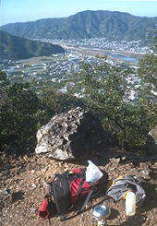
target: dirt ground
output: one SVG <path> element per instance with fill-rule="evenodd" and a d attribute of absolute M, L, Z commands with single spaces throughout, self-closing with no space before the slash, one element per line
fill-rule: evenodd
<path fill-rule="evenodd" d="M 5 164 L 1 164 L 0 169 L 0 179 L 1 177 L 0 186 L 0 226 L 48 226 L 49 224 L 48 220 L 41 220 L 36 216 L 35 211 L 39 206 L 44 196 L 43 187 L 43 182 L 47 180 L 53 174 L 62 172 L 77 167 L 85 167 L 85 164 L 79 164 L 59 162 L 43 156 L 33 156 L 29 157 L 25 156 L 15 160 L 7 160 Z M 137 208 L 137 212 L 136 216 L 128 218 L 125 215 L 124 205 L 123 202 L 113 203 L 109 203 L 111 210 L 111 214 L 107 221 L 108 225 L 117 226 L 119 225 L 124 226 L 153 226 L 157 225 L 157 163 L 153 163 L 149 162 L 136 164 L 136 166 L 132 163 L 119 163 L 119 159 L 112 159 L 108 162 L 99 164 L 100 168 L 104 170 L 108 173 L 110 179 L 113 179 L 121 175 L 127 175 L 131 174 L 143 176 L 146 178 L 144 185 L 143 184 L 147 196 L 142 206 Z M 57 217 L 51 219 L 51 225 L 56 226 L 67 226 L 71 225 L 80 226 L 92 226 L 97 225 L 91 215 L 92 207 L 101 201 L 105 197 L 94 198 L 88 205 L 89 210 L 88 210 L 77 216 L 63 222 Z M 107 188 L 104 187 L 104 194 Z M 69 216 L 73 214 L 69 212 Z"/>

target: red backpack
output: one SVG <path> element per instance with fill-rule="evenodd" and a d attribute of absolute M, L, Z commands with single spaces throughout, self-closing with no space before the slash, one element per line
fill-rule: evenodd
<path fill-rule="evenodd" d="M 85 169 L 76 168 L 72 170 L 72 173 L 70 181 L 70 192 L 71 200 L 71 204 L 75 204 L 78 200 L 80 198 L 89 194 L 91 191 L 93 187 L 94 186 L 87 182 L 86 183 L 85 176 Z"/>
<path fill-rule="evenodd" d="M 48 204 L 44 206 L 44 204 L 43 203 L 44 208 L 39 208 L 40 212 L 40 209 L 45 211 L 46 213 L 47 211 L 47 216 L 49 215 L 53 216 L 52 212 L 54 212 L 54 216 L 57 210 L 57 214 L 61 216 L 64 215 L 71 206 L 76 204 L 77 202 L 81 200 L 82 197 L 85 197 L 86 199 L 82 206 L 81 211 L 82 211 L 89 200 L 98 182 L 94 184 L 91 184 L 85 181 L 85 173 L 86 169 L 74 168 L 71 173 L 67 172 L 66 172 L 62 174 L 56 174 L 53 180 L 49 185 L 49 195 L 54 201 L 55 206 L 56 210 L 51 211 L 51 214 L 48 213 L 47 209 L 49 205 Z M 43 215 L 39 212 L 39 216 Z M 48 209 L 52 210 L 51 208 Z"/>

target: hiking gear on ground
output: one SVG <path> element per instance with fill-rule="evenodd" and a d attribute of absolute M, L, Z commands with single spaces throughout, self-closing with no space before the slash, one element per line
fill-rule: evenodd
<path fill-rule="evenodd" d="M 89 194 L 92 189 L 92 185 L 85 181 L 85 169 L 73 169 L 71 174 L 67 172 L 62 174 L 56 174 L 55 178 L 54 179 L 50 185 L 51 187 L 50 195 L 52 195 L 54 199 L 55 204 L 56 202 L 57 211 L 59 215 L 63 214 L 70 208 L 72 204 L 76 204 L 78 200 L 79 199 Z"/>
<path fill-rule="evenodd" d="M 101 225 L 102 226 L 107 225 L 106 222 L 107 224 L 106 220 L 108 216 L 109 217 L 111 213 L 111 209 L 110 208 L 105 201 L 103 204 L 95 206 L 93 209 L 92 214 L 94 218 L 97 222 L 97 225 Z"/>
<path fill-rule="evenodd" d="M 41 217 L 42 218 L 50 218 L 56 215 L 57 212 L 55 204 L 50 198 L 46 197 L 42 202 L 37 212 L 37 215 Z"/>
<path fill-rule="evenodd" d="M 83 212 L 83 211 L 87 205 L 94 191 L 95 190 L 91 190 L 89 194 L 88 194 L 84 203 L 82 207 L 80 208 L 82 209 L 77 212 L 79 213 Z"/>
<path fill-rule="evenodd" d="M 48 203 L 47 199 L 44 199 L 41 204 L 38 211 L 38 215 L 43 218 L 44 218 L 48 217 L 49 213 L 48 212 Z"/>
<path fill-rule="evenodd" d="M 89 164 L 86 170 L 86 181 L 90 183 L 96 183 L 101 177 L 102 179 L 103 174 L 100 170 L 92 161 L 88 160 L 88 164 Z"/>
<path fill-rule="evenodd" d="M 93 184 L 86 182 L 85 177 L 85 169 L 76 169 L 72 170 L 72 172 L 73 174 L 69 177 L 71 177 L 70 180 L 70 189 L 71 203 L 74 204 L 78 201 L 78 199 L 89 194 L 95 184 Z"/>
<path fill-rule="evenodd" d="M 71 207 L 76 206 L 79 200 L 80 201 L 84 201 L 84 203 L 81 209 L 82 212 L 90 199 L 92 195 L 97 190 L 96 188 L 99 183 L 99 180 L 95 183 L 90 183 L 85 180 L 85 175 L 86 169 L 74 168 L 76 169 L 72 169 L 71 173 L 67 172 L 66 172 L 62 174 L 56 174 L 52 182 L 49 183 L 49 189 L 47 189 L 54 202 L 56 206 L 57 211 L 57 215 L 63 216 Z M 104 180 L 106 183 L 107 174 L 103 174 L 106 176 Z M 65 219 L 65 217 L 62 218 Z"/>
<path fill-rule="evenodd" d="M 107 204 L 105 202 L 104 204 L 95 206 L 93 210 L 93 216 L 97 218 L 98 219 L 102 218 L 103 217 L 108 217 L 111 213 L 111 211 Z"/>
<path fill-rule="evenodd" d="M 71 206 L 70 192 L 69 185 L 69 174 L 67 173 L 63 173 L 65 174 L 56 174 L 54 179 L 52 183 L 50 185 L 51 189 L 50 194 L 53 198 L 56 205 L 57 211 L 59 215 L 62 214 L 64 214 L 67 209 Z"/>
<path fill-rule="evenodd" d="M 132 191 L 136 194 L 136 203 L 137 203 L 144 200 L 146 196 L 145 193 L 145 192 L 140 183 L 140 182 L 137 177 L 133 175 L 128 175 L 130 176 L 125 176 L 117 179 L 113 181 L 113 183 L 107 191 L 106 194 L 110 197 L 114 199 L 115 201 L 119 201 L 120 199 L 124 198 L 125 195 L 127 191 L 131 190 Z"/>

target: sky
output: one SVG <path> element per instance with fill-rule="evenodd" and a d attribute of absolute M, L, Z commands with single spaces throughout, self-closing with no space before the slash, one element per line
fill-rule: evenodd
<path fill-rule="evenodd" d="M 128 12 L 131 14 L 138 16 L 143 16 L 152 17 L 157 16 L 157 0 L 0 0 L 0 25 L 9 23 L 20 22 L 31 21 L 43 18 L 64 17 L 75 14 L 75 13 L 86 10 L 106 10 L 115 11 Z"/>

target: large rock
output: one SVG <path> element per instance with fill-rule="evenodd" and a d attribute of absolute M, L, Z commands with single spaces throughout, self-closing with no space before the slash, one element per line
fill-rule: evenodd
<path fill-rule="evenodd" d="M 65 160 L 77 158 L 82 157 L 97 150 L 98 146 L 100 146 L 104 132 L 99 121 L 95 119 L 95 117 L 90 113 L 85 111 L 79 107 L 71 110 L 65 113 L 62 113 L 53 117 L 49 122 L 38 130 L 37 135 L 37 145 L 35 151 L 37 154 L 44 153 L 49 153 L 49 156 L 59 160 Z"/>
<path fill-rule="evenodd" d="M 152 129 L 151 130 L 149 133 L 149 134 L 153 139 L 155 144 L 157 144 L 157 126 Z"/>

